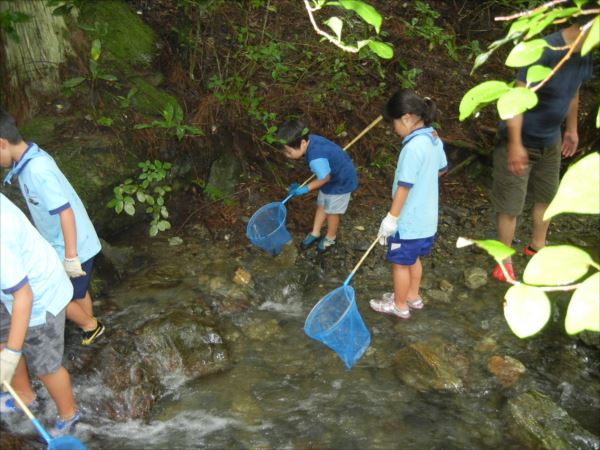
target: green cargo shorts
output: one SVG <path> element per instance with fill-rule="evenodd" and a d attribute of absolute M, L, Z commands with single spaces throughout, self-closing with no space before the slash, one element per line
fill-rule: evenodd
<path fill-rule="evenodd" d="M 528 166 L 522 176 L 517 176 L 508 171 L 507 144 L 504 140 L 495 147 L 493 158 L 493 171 L 492 204 L 495 212 L 518 216 L 523 210 L 528 192 L 531 200 L 535 203 L 549 204 L 558 190 L 561 159 L 561 142 L 559 138 L 554 144 L 540 149 L 526 147 L 529 160 Z"/>

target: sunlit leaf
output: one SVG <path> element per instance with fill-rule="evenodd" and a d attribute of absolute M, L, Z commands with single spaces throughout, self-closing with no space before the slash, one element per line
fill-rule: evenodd
<path fill-rule="evenodd" d="M 541 32 L 554 21 L 556 17 L 560 15 L 559 11 L 554 10 L 547 14 L 539 16 L 539 18 L 532 23 L 530 27 L 528 32 L 523 39 L 526 40 L 530 39 Z"/>
<path fill-rule="evenodd" d="M 544 220 L 547 220 L 558 214 L 566 212 L 585 214 L 600 214 L 600 154 L 596 152 L 586 156 L 570 167 L 565 174 L 559 186 L 557 193 L 544 214 Z"/>
<path fill-rule="evenodd" d="M 548 42 L 543 39 L 534 39 L 536 40 L 518 43 L 509 54 L 506 60 L 505 64 L 510 67 L 520 67 L 529 65 L 538 61 L 545 48 L 549 46 Z"/>
<path fill-rule="evenodd" d="M 379 33 L 382 21 L 382 17 L 375 8 L 362 1 L 352 0 L 339 0 L 339 4 L 345 9 L 352 10 L 358 14 L 363 20 L 374 27 L 377 33 Z"/>
<path fill-rule="evenodd" d="M 536 18 L 537 16 L 530 17 L 525 15 L 520 18 L 512 23 L 507 34 L 507 37 L 515 33 L 519 33 L 528 30 L 532 23 Z"/>
<path fill-rule="evenodd" d="M 119 214 L 123 211 L 124 205 L 124 201 L 120 200 L 116 203 L 115 210 L 115 211 L 118 215 Z"/>
<path fill-rule="evenodd" d="M 534 83 L 541 81 L 550 75 L 553 69 L 540 65 L 534 65 L 529 67 L 527 71 L 526 80 L 528 85 Z"/>
<path fill-rule="evenodd" d="M 567 312 L 565 322 L 565 327 L 568 334 L 575 334 L 585 330 L 600 331 L 600 273 L 595 273 L 581 284 L 574 293 L 571 299 Z"/>
<path fill-rule="evenodd" d="M 493 257 L 496 261 L 500 262 L 514 254 L 515 250 L 512 248 L 507 246 L 501 242 L 496 240 L 474 240 L 474 243 L 479 247 L 484 250 Z"/>
<path fill-rule="evenodd" d="M 459 108 L 460 115 L 459 120 L 462 121 L 468 117 L 479 108 L 494 101 L 511 89 L 506 82 L 494 80 L 481 83 L 469 90 L 462 98 Z"/>
<path fill-rule="evenodd" d="M 521 338 L 525 338 L 531 336 L 541 330 L 548 321 L 551 313 L 551 306 L 549 300 L 544 292 L 538 288 L 521 284 L 513 286 L 506 292 L 505 296 L 504 315 L 507 322 L 514 334 Z"/>
<path fill-rule="evenodd" d="M 91 49 L 90 53 L 92 60 L 97 61 L 99 58 L 101 54 L 101 42 L 99 39 L 95 39 L 92 43 Z"/>
<path fill-rule="evenodd" d="M 157 235 L 159 230 L 157 225 L 156 224 L 152 224 L 150 227 L 149 231 L 149 235 L 152 237 L 156 236 Z"/>
<path fill-rule="evenodd" d="M 591 51 L 597 46 L 599 45 L 600 41 L 600 14 L 595 19 L 581 49 L 581 55 L 584 56 Z"/>
<path fill-rule="evenodd" d="M 511 89 L 499 98 L 497 106 L 498 112 L 501 119 L 506 120 L 524 112 L 529 109 L 533 108 L 538 103 L 538 97 L 533 91 L 525 87 L 516 87 Z"/>
<path fill-rule="evenodd" d="M 594 266 L 594 262 L 588 253 L 576 247 L 568 245 L 561 245 L 557 246 L 547 246 L 538 251 L 531 259 L 527 265 L 523 275 L 523 281 L 529 284 L 551 286 L 568 284 L 579 279 L 587 273 L 590 266 Z"/>
<path fill-rule="evenodd" d="M 341 40 L 341 37 L 343 25 L 343 21 L 339 18 L 334 16 L 335 17 L 331 17 L 327 20 L 323 22 L 332 29 L 336 36 L 338 40 Z"/>
<path fill-rule="evenodd" d="M 130 203 L 126 203 L 124 206 L 124 210 L 128 215 L 133 216 L 135 213 L 135 209 L 134 205 Z"/>
<path fill-rule="evenodd" d="M 478 55 L 475 59 L 473 66 L 471 70 L 471 75 L 473 74 L 475 70 L 486 62 L 489 58 L 493 51 L 487 51 L 489 52 L 482 53 Z"/>
<path fill-rule="evenodd" d="M 378 41 L 370 40 L 367 45 L 375 54 L 384 59 L 391 59 L 394 53 L 392 47 L 385 43 Z"/>

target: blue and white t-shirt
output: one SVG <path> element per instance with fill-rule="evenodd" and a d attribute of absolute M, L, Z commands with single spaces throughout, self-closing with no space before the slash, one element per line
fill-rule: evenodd
<path fill-rule="evenodd" d="M 101 245 L 92 223 L 81 200 L 71 185 L 56 164 L 53 158 L 35 144 L 31 143 L 20 159 L 14 166 L 6 177 L 4 182 L 9 184 L 13 175 L 17 175 L 21 191 L 25 199 L 35 225 L 39 232 L 53 247 L 61 260 L 65 258 L 64 249 L 64 239 L 60 222 L 59 213 L 68 208 L 72 208 L 75 218 L 77 241 L 77 254 L 82 262 L 86 261 L 96 255 L 101 249 Z"/>
<path fill-rule="evenodd" d="M 330 179 L 320 190 L 325 194 L 344 194 L 352 192 L 358 187 L 358 180 L 355 168 L 351 159 L 347 153 L 340 147 L 336 144 L 321 136 L 311 134 L 308 138 L 309 142 L 305 157 L 307 163 L 318 180 L 321 180 L 328 175 L 332 175 Z"/>
<path fill-rule="evenodd" d="M 58 315 L 71 300 L 73 293 L 73 286 L 64 269 L 61 261 L 52 247 L 36 230 L 21 210 L 2 194 L 0 194 L 0 299 L 12 315 L 13 294 L 28 283 L 33 293 L 33 300 L 29 326 L 41 325 L 45 323 L 47 311 L 54 315 Z"/>
<path fill-rule="evenodd" d="M 415 130 L 403 139 L 392 189 L 392 199 L 395 196 L 398 186 L 408 187 L 410 191 L 401 211 L 398 221 L 398 232 L 401 239 L 418 239 L 432 236 L 437 232 L 438 216 L 438 182 L 439 172 L 445 170 L 448 164 L 444 150 L 442 140 L 438 137 L 433 128 L 428 127 Z"/>

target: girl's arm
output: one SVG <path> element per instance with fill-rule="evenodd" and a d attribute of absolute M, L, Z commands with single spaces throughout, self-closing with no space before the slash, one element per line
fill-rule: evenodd
<path fill-rule="evenodd" d="M 77 255 L 77 249 L 76 247 L 77 239 L 75 218 L 74 216 L 73 209 L 69 207 L 59 213 L 62 232 L 65 245 L 65 259 L 75 258 Z"/>
<path fill-rule="evenodd" d="M 13 302 L 11 318 L 7 343 L 7 347 L 15 351 L 21 351 L 24 343 L 29 323 L 32 307 L 33 295 L 29 283 L 27 283 L 13 293 Z"/>
<path fill-rule="evenodd" d="M 332 176 L 328 175 L 326 177 L 320 180 L 315 180 L 310 182 L 307 186 L 309 190 L 309 191 L 318 190 L 328 182 L 330 181 L 331 177 Z"/>
<path fill-rule="evenodd" d="M 398 186 L 391 206 L 389 212 L 389 214 L 395 217 L 399 217 L 403 206 L 410 191 L 410 188 L 405 186 Z"/>

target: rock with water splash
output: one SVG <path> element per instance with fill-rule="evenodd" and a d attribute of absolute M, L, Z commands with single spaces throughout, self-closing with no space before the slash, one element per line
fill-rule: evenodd
<path fill-rule="evenodd" d="M 526 371 L 525 366 L 518 360 L 509 356 L 502 356 L 494 355 L 488 360 L 487 367 L 490 372 L 494 374 L 503 387 L 509 387 L 515 384 Z"/>
<path fill-rule="evenodd" d="M 397 352 L 395 359 L 395 375 L 404 382 L 420 392 L 436 391 L 453 392 L 464 392 L 464 386 L 463 381 L 468 370 L 468 359 L 458 349 L 441 338 L 436 337 L 412 344 Z"/>
<path fill-rule="evenodd" d="M 556 450 L 569 449 L 596 450 L 600 449 L 600 439 L 585 429 L 563 409 L 546 396 L 536 391 L 527 392 L 509 400 L 507 409 L 511 430 L 524 447 L 528 448 Z"/>

